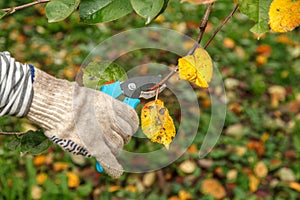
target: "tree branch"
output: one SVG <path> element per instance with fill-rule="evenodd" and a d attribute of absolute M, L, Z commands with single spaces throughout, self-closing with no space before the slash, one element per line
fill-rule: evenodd
<path fill-rule="evenodd" d="M 193 54 L 196 49 L 199 45 L 202 39 L 204 33 L 207 26 L 209 16 L 211 13 L 213 3 L 212 3 L 208 5 L 206 9 L 205 13 L 202 19 L 201 23 L 199 27 L 200 30 L 197 40 L 192 48 L 188 53 L 188 55 L 189 55 Z"/>
<path fill-rule="evenodd" d="M 0 135 L 23 135 L 27 133 L 25 132 L 1 132 L 0 130 Z"/>
<path fill-rule="evenodd" d="M 187 54 L 188 55 L 189 55 L 193 54 L 196 49 L 199 45 L 201 41 L 207 25 L 209 16 L 211 13 L 212 8 L 213 4 L 214 3 L 211 3 L 207 5 L 205 12 L 203 16 L 200 24 L 199 27 L 200 33 L 199 31 L 198 37 L 196 41 L 191 49 Z M 167 75 L 156 85 L 149 89 L 149 91 L 157 89 L 161 86 L 170 78 L 175 74 L 177 73 L 179 67 L 177 65 L 176 68 L 173 70 Z"/>
<path fill-rule="evenodd" d="M 12 14 L 18 10 L 19 10 L 29 7 L 39 4 L 43 3 L 47 3 L 51 1 L 52 0 L 36 0 L 36 1 L 22 5 L 11 8 L 7 8 L 1 9 L 2 11 L 7 12 L 10 14 Z"/>
<path fill-rule="evenodd" d="M 236 5 L 232 11 L 231 12 L 219 26 L 215 31 L 212 36 L 211 36 L 207 42 L 203 47 L 205 49 L 206 49 L 208 45 L 209 45 L 216 35 L 223 27 L 229 20 L 234 14 L 238 8 L 239 6 L 239 4 L 236 4 Z"/>
<path fill-rule="evenodd" d="M 209 16 L 210 15 L 213 3 L 209 3 L 207 7 L 204 15 L 203 16 L 201 23 L 199 27 L 200 31 L 197 40 L 194 45 L 188 53 L 187 55 L 189 55 L 193 54 L 196 48 L 197 48 L 201 41 L 206 28 Z M 202 47 L 205 49 L 206 49 L 216 35 L 223 27 L 229 20 L 234 14 L 238 8 L 238 6 L 240 5 L 236 4 L 232 11 L 218 27 L 213 34 L 209 39 L 207 43 Z M 170 78 L 175 74 L 177 73 L 179 67 L 177 65 L 176 68 L 173 70 L 167 75 L 156 85 L 149 89 L 149 91 L 157 89 L 165 83 Z"/>

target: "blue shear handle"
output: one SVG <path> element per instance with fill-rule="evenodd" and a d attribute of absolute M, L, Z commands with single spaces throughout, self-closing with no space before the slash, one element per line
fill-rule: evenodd
<path fill-rule="evenodd" d="M 118 81 L 110 84 L 104 85 L 100 88 L 100 92 L 101 91 L 113 97 L 113 98 L 117 98 L 119 96 L 123 93 L 121 88 L 120 86 L 120 82 Z M 126 104 L 130 106 L 135 109 L 138 105 L 141 102 L 139 101 L 141 100 L 127 97 L 124 97 L 126 98 L 122 101 Z M 99 162 L 96 162 L 96 170 L 101 173 L 102 172 L 104 171 L 103 167 L 101 166 Z"/>
<path fill-rule="evenodd" d="M 117 98 L 119 96 L 123 93 L 121 88 L 120 86 L 120 82 L 118 81 L 113 83 L 101 86 L 100 91 L 101 91 L 113 97 L 113 98 Z M 122 101 L 126 104 L 130 106 L 135 109 L 138 105 L 140 102 L 140 100 L 138 99 L 133 98 L 125 97 L 126 98 Z"/>
<path fill-rule="evenodd" d="M 135 109 L 138 105 L 140 102 L 140 100 L 138 99 L 126 97 L 125 98 L 123 101 L 124 103 L 130 106 Z"/>
<path fill-rule="evenodd" d="M 122 90 L 120 86 L 120 82 L 118 81 L 110 84 L 108 84 L 101 86 L 100 91 L 101 91 L 113 97 L 114 98 L 116 98 L 122 94 Z"/>
<path fill-rule="evenodd" d="M 100 165 L 98 161 L 96 161 L 96 170 L 100 173 L 102 173 L 104 170 L 102 166 Z"/>

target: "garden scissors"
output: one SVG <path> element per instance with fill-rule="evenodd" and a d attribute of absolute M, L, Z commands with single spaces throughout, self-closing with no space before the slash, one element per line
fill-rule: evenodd
<path fill-rule="evenodd" d="M 162 84 L 157 90 L 153 90 L 149 91 L 149 89 L 157 85 L 161 80 L 161 76 L 139 76 L 141 77 L 136 77 L 130 78 L 127 80 L 123 82 L 118 81 L 101 86 L 100 91 L 101 91 L 113 97 L 114 98 L 118 98 L 122 93 L 125 97 L 123 101 L 125 103 L 135 109 L 138 105 L 140 102 L 140 98 L 149 99 L 155 96 L 157 92 L 159 93 L 162 91 L 166 88 L 166 84 Z M 97 162 L 96 164 L 96 168 L 98 172 L 103 172 L 104 170 L 102 166 Z"/>

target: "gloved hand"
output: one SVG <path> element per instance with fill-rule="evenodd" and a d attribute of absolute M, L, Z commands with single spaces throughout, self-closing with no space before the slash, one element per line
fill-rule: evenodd
<path fill-rule="evenodd" d="M 110 176 L 116 178 L 120 177 L 123 171 L 122 167 L 117 161 L 116 157 L 120 152 L 125 144 L 128 143 L 132 135 L 138 129 L 138 117 L 134 109 L 127 105 L 99 91 L 77 86 L 77 83 L 55 78 L 35 68 L 35 76 L 33 86 L 34 93 L 31 105 L 27 117 L 32 121 L 41 126 L 45 131 L 45 135 L 64 149 L 74 154 L 80 154 L 89 157 L 93 155 Z"/>

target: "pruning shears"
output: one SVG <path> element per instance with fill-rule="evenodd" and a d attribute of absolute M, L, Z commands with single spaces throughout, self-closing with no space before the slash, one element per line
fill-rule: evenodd
<path fill-rule="evenodd" d="M 106 84 L 101 86 L 100 91 L 101 91 L 113 97 L 114 98 L 118 98 L 122 93 L 125 97 L 123 101 L 125 103 L 135 109 L 138 105 L 140 102 L 140 98 L 149 99 L 155 96 L 157 92 L 161 92 L 162 91 L 166 88 L 166 84 L 162 84 L 157 90 L 151 90 L 149 89 L 157 85 L 161 80 L 161 76 L 139 76 L 141 77 L 136 77 L 130 78 L 125 81 L 122 82 L 118 81 L 111 83 Z M 96 163 L 96 170 L 100 173 L 104 171 L 103 167 L 97 162 Z"/>

